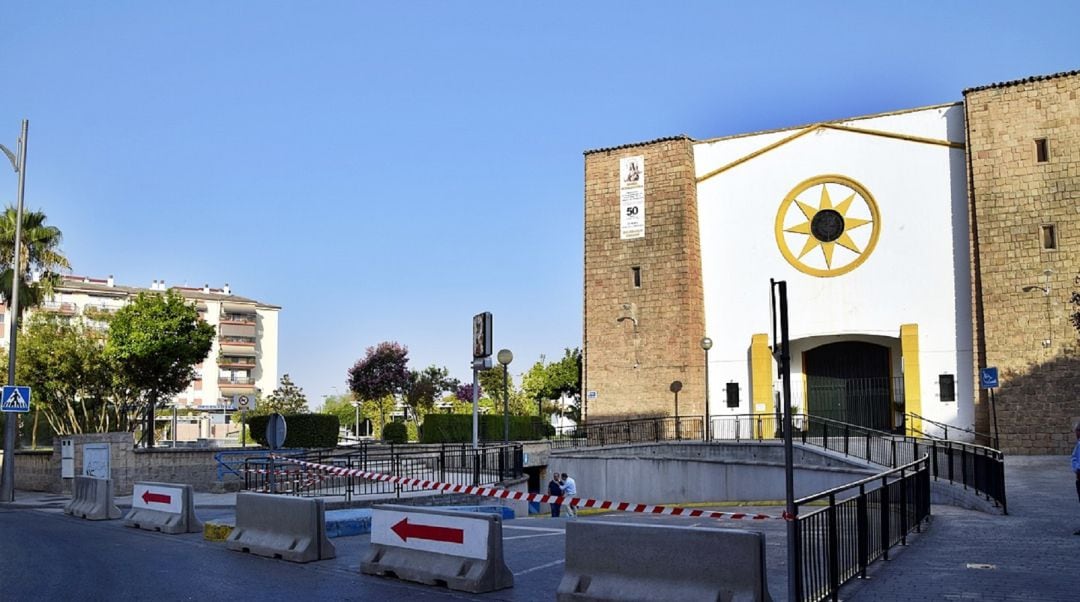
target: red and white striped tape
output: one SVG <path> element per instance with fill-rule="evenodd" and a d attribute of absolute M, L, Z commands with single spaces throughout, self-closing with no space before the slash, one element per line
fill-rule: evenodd
<path fill-rule="evenodd" d="M 582 498 L 511 491 L 497 488 L 445 483 L 429 480 L 394 476 L 387 474 L 332 466 L 285 457 L 274 457 L 277 459 L 320 470 L 339 476 L 350 476 L 370 480 L 394 483 L 450 493 L 458 493 L 506 499 L 544 503 L 568 504 L 578 508 L 591 508 L 650 514 L 740 520 L 744 519 L 751 520 L 786 519 L 786 512 L 781 516 L 774 516 L 763 514 L 709 511 L 670 506 L 639 504 Z"/>

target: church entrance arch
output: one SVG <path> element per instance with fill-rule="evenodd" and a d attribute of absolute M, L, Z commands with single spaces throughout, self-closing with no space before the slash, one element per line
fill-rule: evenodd
<path fill-rule="evenodd" d="M 843 341 L 826 344 L 806 351 L 803 358 L 803 369 L 806 385 L 807 410 L 809 414 L 879 430 L 889 431 L 895 427 L 892 406 L 894 399 L 894 389 L 890 369 L 890 351 L 888 347 L 863 341 Z"/>

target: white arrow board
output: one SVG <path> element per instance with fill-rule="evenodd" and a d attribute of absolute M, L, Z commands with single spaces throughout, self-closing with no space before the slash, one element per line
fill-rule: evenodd
<path fill-rule="evenodd" d="M 141 484 L 137 483 L 134 487 L 134 492 L 132 498 L 132 507 L 178 514 L 183 510 L 182 501 L 183 489 L 156 485 Z"/>
<path fill-rule="evenodd" d="M 488 521 L 483 519 L 472 519 L 465 517 L 373 509 L 372 518 L 371 543 L 406 548 L 469 558 L 486 559 L 488 550 Z"/>

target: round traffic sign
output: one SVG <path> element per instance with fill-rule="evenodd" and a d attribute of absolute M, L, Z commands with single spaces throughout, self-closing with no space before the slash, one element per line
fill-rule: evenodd
<path fill-rule="evenodd" d="M 285 441 L 287 432 L 286 422 L 284 416 L 278 413 L 272 413 L 269 418 L 266 429 L 266 436 L 267 442 L 271 450 L 276 450 L 282 447 Z"/>
<path fill-rule="evenodd" d="M 237 402 L 240 409 L 244 410 L 248 409 L 248 406 L 250 401 L 249 397 L 245 395 L 238 396 Z"/>

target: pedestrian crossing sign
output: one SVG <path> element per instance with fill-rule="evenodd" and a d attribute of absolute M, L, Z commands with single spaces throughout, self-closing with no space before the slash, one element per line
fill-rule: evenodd
<path fill-rule="evenodd" d="M 4 386 L 2 396 L 0 396 L 0 409 L 4 412 L 29 412 L 30 407 L 31 391 L 30 387 L 20 386 Z"/>

